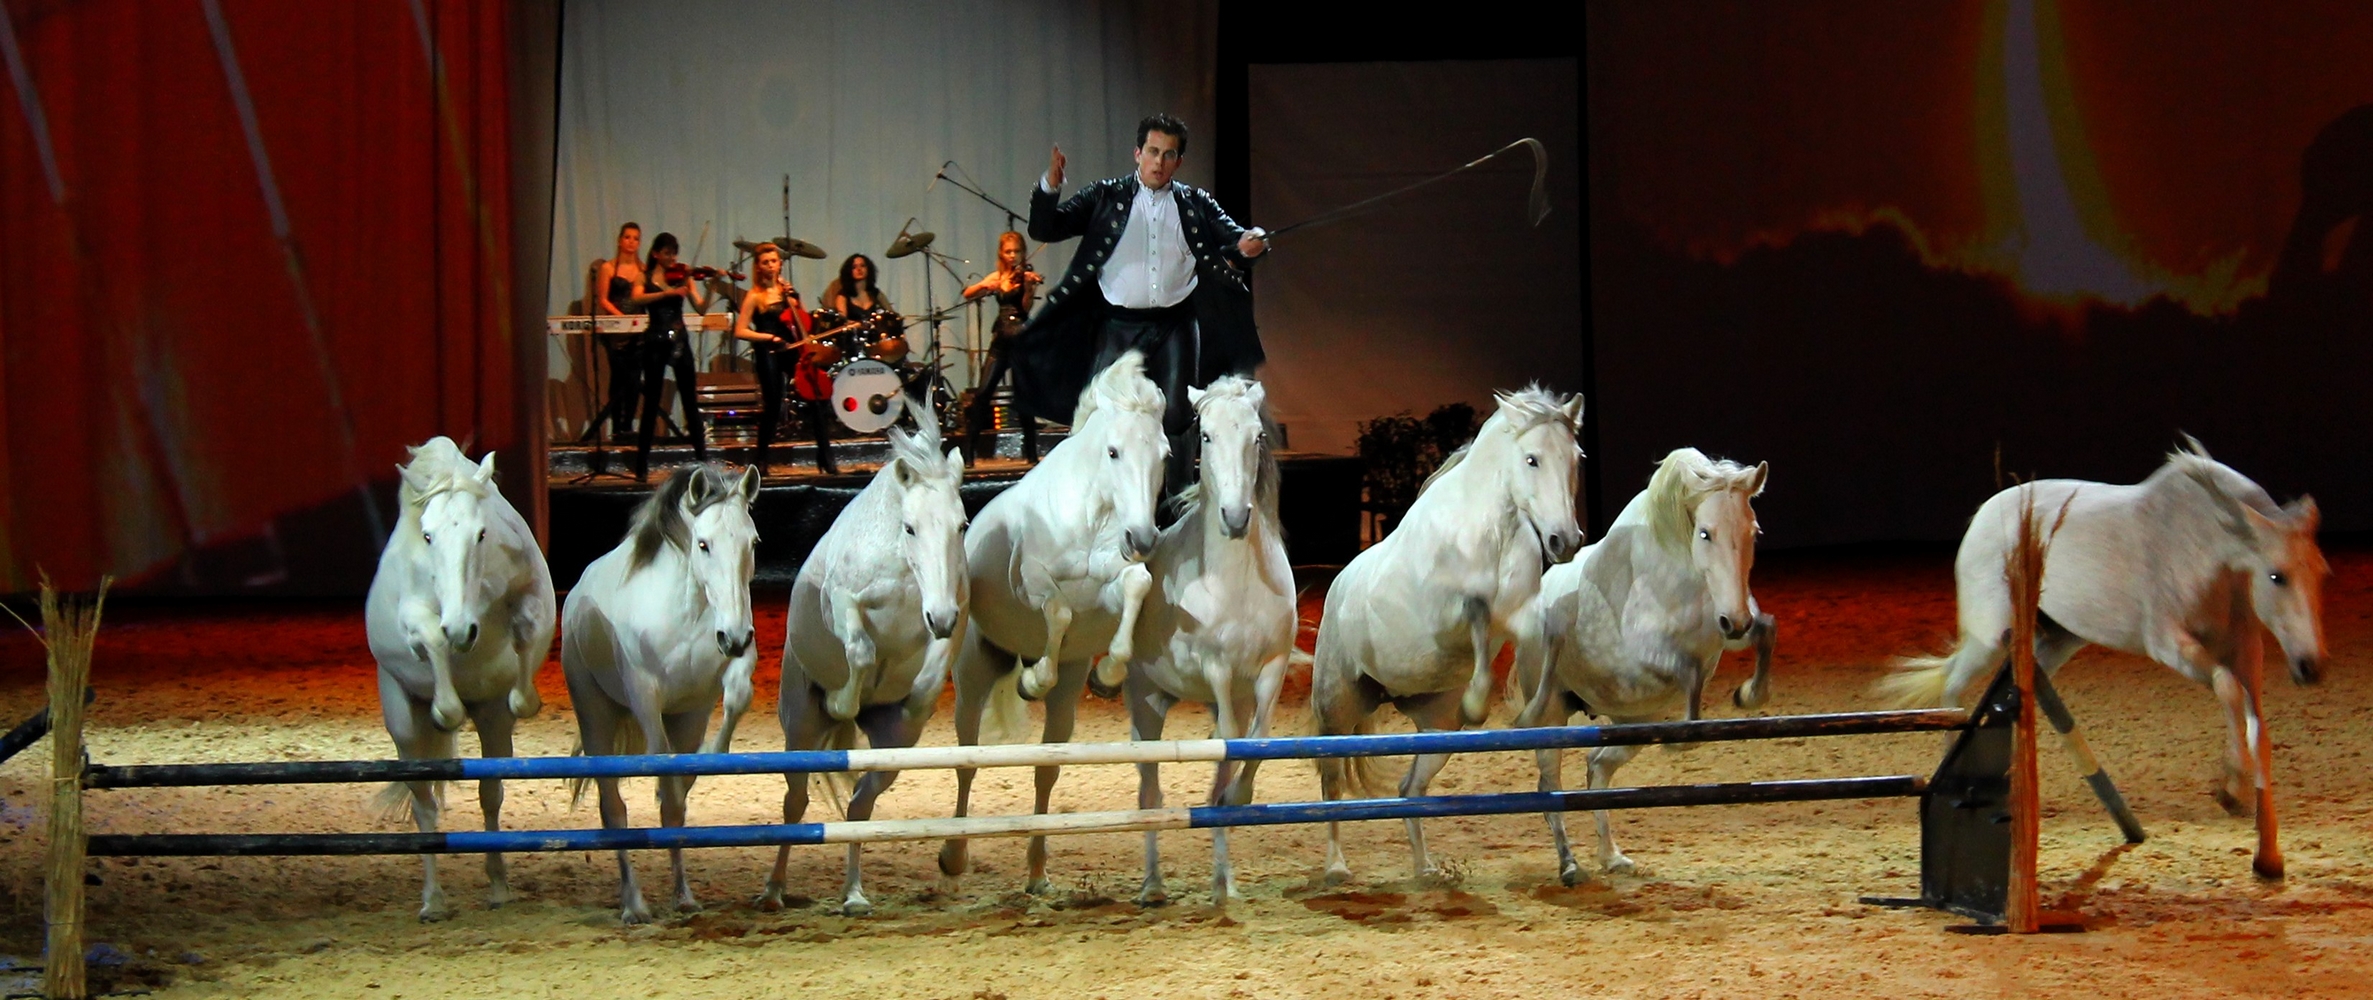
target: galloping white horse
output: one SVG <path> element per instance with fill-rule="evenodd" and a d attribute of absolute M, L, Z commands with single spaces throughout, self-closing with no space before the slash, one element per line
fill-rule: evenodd
<path fill-rule="evenodd" d="M 1131 350 L 1099 373 L 1082 394 L 1070 435 L 1019 481 L 989 502 L 966 535 L 970 607 L 955 669 L 957 737 L 962 745 L 978 744 L 984 710 L 994 707 L 1002 719 L 1019 711 L 1016 694 L 1045 700 L 1044 742 L 1067 742 L 1093 655 L 1107 650 L 1126 661 L 1139 603 L 1151 581 L 1142 561 L 1157 543 L 1154 510 L 1169 444 L 1162 431 L 1163 395 L 1143 373 L 1142 357 Z M 968 864 L 967 841 L 951 839 L 939 855 L 944 888 L 951 893 Z M 1046 891 L 1044 837 L 1031 838 L 1029 892 Z M 1047 765 L 1036 770 L 1036 813 L 1046 813 L 1060 768 Z M 957 817 L 968 815 L 973 769 L 958 769 Z M 1016 656 L 1034 661 L 1016 670 Z"/>
<path fill-rule="evenodd" d="M 455 732 L 467 718 L 478 728 L 484 757 L 511 756 L 514 721 L 535 715 L 542 705 L 533 681 L 552 644 L 555 598 L 548 568 L 529 526 L 496 489 L 494 454 L 473 465 L 449 438 L 439 436 L 416 448 L 401 472 L 401 519 L 383 552 L 366 603 L 367 634 L 378 672 L 384 722 L 402 759 L 455 757 Z M 442 791 L 429 782 L 389 785 L 381 804 L 399 810 L 408 789 L 410 811 L 421 832 L 437 829 Z M 450 915 L 437 876 L 435 855 L 423 855 L 425 876 L 420 919 L 435 920 Z M 486 856 L 489 906 L 500 906 L 511 898 L 501 854 Z M 478 783 L 486 830 L 498 830 L 503 786 L 493 778 Z"/>
<path fill-rule="evenodd" d="M 1135 627 L 1134 660 L 1126 664 L 1125 695 L 1134 740 L 1160 740 L 1168 710 L 1184 699 L 1212 706 L 1218 739 L 1266 736 L 1297 628 L 1296 594 L 1278 516 L 1279 471 L 1273 454 L 1262 385 L 1230 375 L 1190 394 L 1201 430 L 1201 481 L 1180 494 L 1180 518 L 1163 532 L 1148 563 L 1153 583 Z M 1219 763 L 1209 800 L 1213 805 L 1250 802 L 1258 762 Z M 1224 905 L 1235 892 L 1225 829 L 1214 829 L 1214 905 Z M 1155 831 L 1145 835 L 1145 875 L 1138 901 L 1151 904 L 1165 900 Z M 1139 808 L 1159 808 L 1162 803 L 1157 764 L 1140 764 Z"/>
<path fill-rule="evenodd" d="M 649 752 L 724 752 L 749 702 L 757 656 L 749 591 L 757 536 L 749 510 L 759 491 L 759 470 L 749 468 L 737 479 L 720 465 L 705 464 L 679 469 L 636 510 L 624 542 L 589 565 L 565 601 L 562 662 L 579 723 L 579 752 L 594 755 Z M 663 826 L 683 826 L 691 777 L 661 777 L 656 784 Z M 630 925 L 651 919 L 625 850 L 619 850 L 621 919 Z M 614 778 L 597 778 L 603 828 L 623 828 L 628 818 Z M 685 875 L 680 848 L 669 850 L 678 912 L 698 911 Z M 724 721 L 705 745 L 702 741 L 711 713 L 722 699 Z M 584 782 L 576 781 L 571 790 L 581 796 Z"/>
<path fill-rule="evenodd" d="M 2263 878 L 2282 877 L 2269 771 L 2272 752 L 2259 715 L 2260 623 L 2275 636 L 2297 685 L 2317 684 L 2324 651 L 2320 596 L 2328 567 L 2314 538 L 2320 517 L 2312 497 L 2278 506 L 2260 486 L 2218 461 L 2187 436 L 2185 447 L 2139 485 L 2117 485 L 2071 480 L 2043 480 L 2002 491 L 1980 506 L 1955 558 L 1960 639 L 1945 657 L 1908 659 L 1880 687 L 1903 704 L 1951 705 L 2004 661 L 2013 607 L 2004 576 L 2005 554 L 2017 546 L 2019 509 L 2028 496 L 2045 532 L 2066 513 L 2049 540 L 2035 640 L 2036 665 L 2048 676 L 2089 643 L 2150 658 L 2213 690 L 2225 709 L 2230 738 L 2217 799 L 2236 816 L 2258 810 L 2259 844 L 2252 868 Z"/>
<path fill-rule="evenodd" d="M 1686 448 L 1667 454 L 1644 491 L 1634 497 L 1601 537 L 1570 562 L 1545 572 L 1539 594 L 1517 618 L 1514 694 L 1523 706 L 1517 726 L 1561 724 L 1577 710 L 1621 722 L 1651 721 L 1676 700 L 1685 699 L 1687 720 L 1700 719 L 1703 692 L 1726 648 L 1756 647 L 1755 674 L 1733 693 L 1734 704 L 1751 709 L 1765 702 L 1775 629 L 1772 617 L 1760 613 L 1748 589 L 1758 530 L 1750 500 L 1764 488 L 1768 465 L 1749 468 Z M 1588 788 L 1609 787 L 1617 769 L 1639 752 L 1638 746 L 1598 747 L 1588 753 Z M 1614 845 L 1606 812 L 1597 811 L 1598 863 L 1608 871 L 1629 871 L 1633 865 Z M 1581 881 L 1559 812 L 1546 814 L 1565 885 Z M 1536 751 L 1543 792 L 1561 788 L 1561 751 Z"/>
<path fill-rule="evenodd" d="M 1392 533 L 1347 564 L 1329 589 L 1314 656 L 1311 710 L 1321 734 L 1370 733 L 1376 708 L 1388 700 L 1423 730 L 1444 730 L 1484 721 L 1492 692 L 1491 660 L 1511 632 L 1511 619 L 1539 589 L 1544 557 L 1561 564 L 1583 543 L 1574 510 L 1579 449 L 1574 441 L 1584 402 L 1578 395 L 1563 399 L 1536 387 L 1498 395 L 1498 407 L 1471 444 L 1452 455 L 1428 480 Z M 1385 794 L 1369 758 L 1319 760 L 1323 796 L 1334 801 L 1354 787 L 1365 794 Z M 1419 754 L 1398 787 L 1402 796 L 1421 795 L 1448 757 Z M 1330 823 L 1326 879 L 1337 882 L 1349 876 L 1334 823 Z M 1435 874 L 1416 818 L 1406 823 L 1418 875 Z"/>
<path fill-rule="evenodd" d="M 893 457 L 842 511 L 800 569 L 791 597 L 778 713 L 789 749 L 850 748 L 860 727 L 873 748 L 913 746 L 945 685 L 965 602 L 964 509 L 958 489 L 964 461 L 953 448 L 942 457 L 937 422 L 925 420 L 916 436 L 894 427 L 888 431 Z M 875 771 L 861 777 L 847 803 L 847 819 L 867 820 L 878 797 L 897 777 L 897 772 Z M 859 843 L 849 844 L 842 911 L 854 916 L 871 911 L 861 886 Z M 805 774 L 788 776 L 784 822 L 801 822 L 809 801 L 809 779 Z M 782 846 L 759 906 L 772 910 L 782 907 L 790 848 Z"/>

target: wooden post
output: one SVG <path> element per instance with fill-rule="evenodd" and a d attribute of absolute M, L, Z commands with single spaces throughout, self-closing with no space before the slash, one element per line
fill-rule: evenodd
<path fill-rule="evenodd" d="M 46 884 L 46 953 L 43 991 L 54 1000 L 80 1000 L 87 996 L 82 931 L 86 846 L 81 809 L 84 706 L 92 649 L 108 582 L 103 579 L 98 593 L 87 605 L 71 597 L 61 600 L 45 574 L 42 582 L 41 605 L 48 665 L 48 697 L 52 718 L 52 792 L 48 831 L 50 840 Z"/>
<path fill-rule="evenodd" d="M 2007 561 L 2006 573 L 2013 609 L 2010 649 L 2013 680 L 2018 696 L 2010 766 L 2010 868 L 2004 918 L 2010 933 L 2034 933 L 2040 930 L 2040 907 L 2037 880 L 2039 836 L 2039 805 L 2037 755 L 2037 715 L 2034 643 L 2045 551 L 2035 518 L 2033 488 L 2023 490 L 2017 546 Z"/>

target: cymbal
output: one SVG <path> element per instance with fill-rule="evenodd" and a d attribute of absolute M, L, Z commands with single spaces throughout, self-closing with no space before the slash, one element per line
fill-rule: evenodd
<path fill-rule="evenodd" d="M 893 259 L 907 256 L 930 246 L 935 237 L 934 233 L 927 231 L 913 233 L 896 238 L 885 253 L 884 257 Z"/>
<path fill-rule="evenodd" d="M 827 255 L 822 249 L 807 241 L 786 237 L 769 240 L 779 249 L 791 255 L 813 259 L 824 259 Z M 731 245 L 744 254 L 755 253 L 760 241 L 736 240 Z"/>

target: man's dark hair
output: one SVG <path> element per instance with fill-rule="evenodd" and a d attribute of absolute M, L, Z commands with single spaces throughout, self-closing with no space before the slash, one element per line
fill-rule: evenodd
<path fill-rule="evenodd" d="M 1142 148 L 1150 131 L 1159 131 L 1176 138 L 1178 142 L 1178 153 L 1183 157 L 1187 147 L 1189 133 L 1186 124 L 1179 119 L 1167 113 L 1157 113 L 1146 117 L 1138 123 L 1135 142 L 1136 148 Z"/>

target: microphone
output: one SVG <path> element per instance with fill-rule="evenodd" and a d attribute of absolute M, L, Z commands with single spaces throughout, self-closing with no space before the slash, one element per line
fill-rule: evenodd
<path fill-rule="evenodd" d="M 925 194 L 928 194 L 936 185 L 940 180 L 945 179 L 945 172 L 948 167 L 954 165 L 955 161 L 951 159 L 945 162 L 939 170 L 930 185 L 927 186 Z"/>

